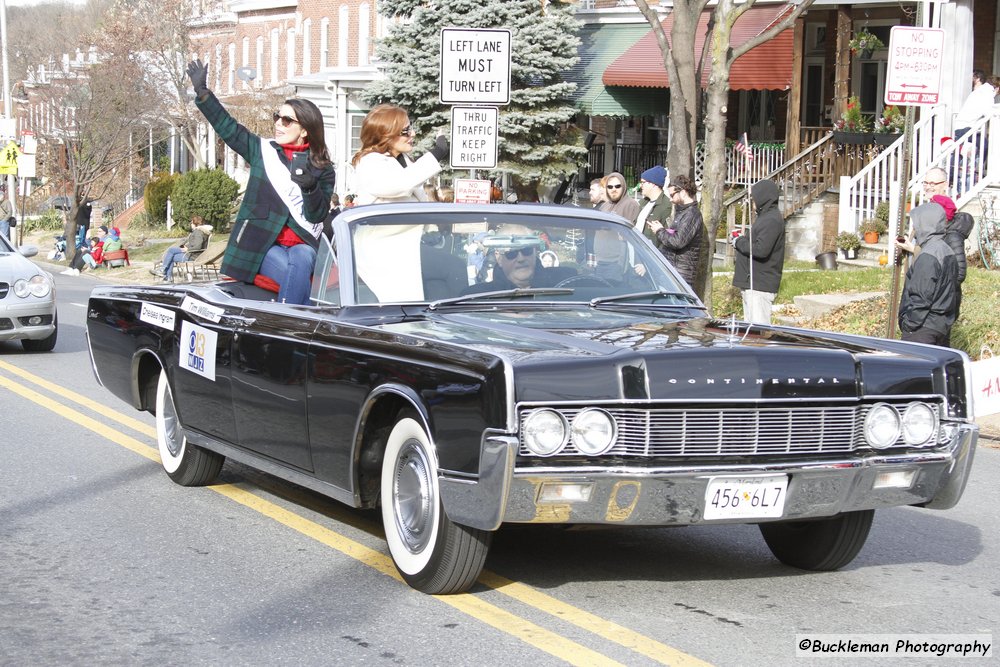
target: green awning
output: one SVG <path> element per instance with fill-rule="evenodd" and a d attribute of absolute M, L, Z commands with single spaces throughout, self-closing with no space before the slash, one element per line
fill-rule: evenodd
<path fill-rule="evenodd" d="M 610 24 L 593 24 L 584 26 L 580 32 L 579 63 L 564 74 L 565 79 L 577 83 L 574 101 L 584 114 L 595 116 L 636 117 L 666 113 L 668 109 L 668 90 L 613 86 L 605 86 L 602 77 L 607 67 L 649 32 L 649 25 L 644 22 L 630 25 Z"/>

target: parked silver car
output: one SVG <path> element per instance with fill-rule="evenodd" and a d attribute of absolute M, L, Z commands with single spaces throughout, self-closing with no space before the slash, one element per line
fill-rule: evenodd
<path fill-rule="evenodd" d="M 39 253 L 37 246 L 30 245 L 17 248 L 4 236 L 0 234 L 0 341 L 19 340 L 25 351 L 49 351 L 54 348 L 57 338 L 57 318 L 54 280 L 51 274 L 44 271 L 27 259 Z"/>

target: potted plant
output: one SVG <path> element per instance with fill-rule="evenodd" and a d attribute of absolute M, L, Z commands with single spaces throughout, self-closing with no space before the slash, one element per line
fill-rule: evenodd
<path fill-rule="evenodd" d="M 850 96 L 845 111 L 841 114 L 841 118 L 834 123 L 833 140 L 842 144 L 868 144 L 873 142 L 872 128 L 868 118 L 862 114 L 857 96 Z"/>
<path fill-rule="evenodd" d="M 849 231 L 839 232 L 836 238 L 837 247 L 842 251 L 845 259 L 855 259 L 857 250 L 861 244 L 861 240 L 857 234 Z"/>
<path fill-rule="evenodd" d="M 895 142 L 904 131 L 905 127 L 905 117 L 897 106 L 891 105 L 884 108 L 882 116 L 874 122 L 874 139 L 877 144 L 888 146 Z"/>
<path fill-rule="evenodd" d="M 849 42 L 849 46 L 853 54 L 860 54 L 861 59 L 870 59 L 874 50 L 886 47 L 877 36 L 867 31 L 867 28 L 862 28 Z"/>
<path fill-rule="evenodd" d="M 858 229 L 864 237 L 865 243 L 874 244 L 878 243 L 880 236 L 888 231 L 886 223 L 878 218 L 874 217 L 863 220 Z"/>

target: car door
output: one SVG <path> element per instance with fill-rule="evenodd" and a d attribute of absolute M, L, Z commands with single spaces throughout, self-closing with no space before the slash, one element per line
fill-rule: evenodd
<path fill-rule="evenodd" d="M 240 446 L 269 458 L 311 472 L 313 467 L 308 438 L 307 390 L 309 345 L 318 321 L 317 315 L 308 308 L 268 302 L 243 301 L 242 321 L 233 338 L 233 403 Z"/>
<path fill-rule="evenodd" d="M 176 330 L 175 369 L 173 380 L 175 401 L 184 426 L 234 444 L 237 439 L 232 399 L 231 354 L 234 329 L 241 323 L 242 305 L 213 303 L 187 295 L 181 303 L 177 313 L 179 321 Z"/>

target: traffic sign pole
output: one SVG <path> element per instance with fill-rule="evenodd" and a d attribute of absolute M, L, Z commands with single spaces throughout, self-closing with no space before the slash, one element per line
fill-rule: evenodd
<path fill-rule="evenodd" d="M 909 192 L 908 187 L 912 156 L 912 136 L 916 106 L 932 106 L 938 104 L 940 96 L 942 67 L 945 44 L 945 33 L 941 29 L 894 26 L 890 32 L 889 54 L 884 101 L 888 105 L 906 106 L 905 126 L 903 140 L 903 163 L 900 172 L 899 203 L 894 231 L 902 230 L 906 213 L 905 208 Z M 894 253 L 893 271 L 889 293 L 887 338 L 895 338 L 900 295 L 900 284 L 904 263 L 902 252 L 893 245 Z M 896 239 L 893 235 L 888 242 L 894 245 Z"/>

